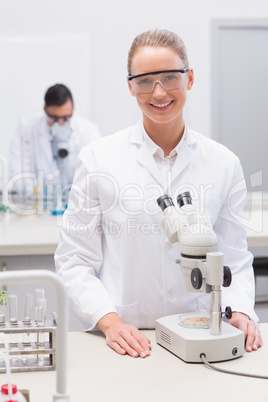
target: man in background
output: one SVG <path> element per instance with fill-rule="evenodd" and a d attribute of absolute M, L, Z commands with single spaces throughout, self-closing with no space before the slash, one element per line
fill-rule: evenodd
<path fill-rule="evenodd" d="M 45 103 L 43 111 L 37 114 L 23 117 L 19 123 L 10 145 L 9 164 L 10 179 L 11 181 L 10 190 L 19 193 L 26 192 L 29 194 L 33 193 L 38 186 L 45 190 L 47 184 L 59 182 L 65 186 L 71 186 L 73 178 L 76 160 L 78 153 L 83 147 L 92 141 L 100 137 L 100 133 L 98 127 L 89 121 L 74 114 L 74 104 L 71 92 L 64 84 L 55 84 L 46 91 L 44 98 Z"/>

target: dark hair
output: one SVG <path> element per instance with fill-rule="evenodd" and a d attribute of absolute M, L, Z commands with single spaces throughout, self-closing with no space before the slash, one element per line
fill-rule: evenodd
<path fill-rule="evenodd" d="M 71 92 L 65 85 L 61 84 L 54 84 L 56 85 L 50 87 L 46 92 L 44 98 L 45 102 L 45 106 L 61 106 L 67 102 L 69 98 L 73 104 L 73 98 Z"/>

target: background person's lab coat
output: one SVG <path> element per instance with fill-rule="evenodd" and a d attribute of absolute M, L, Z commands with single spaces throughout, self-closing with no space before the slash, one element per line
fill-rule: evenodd
<path fill-rule="evenodd" d="M 125 323 L 134 325 L 140 328 L 155 328 L 155 319 L 166 315 L 193 311 L 210 309 L 210 294 L 186 292 L 180 267 L 174 260 L 179 257 L 178 244 L 171 245 L 160 225 L 163 216 L 155 200 L 164 193 L 170 194 L 175 202 L 178 194 L 185 191 L 191 191 L 194 205 L 201 208 L 205 205 L 218 238 L 219 250 L 224 253 L 224 264 L 231 268 L 233 275 L 231 287 L 223 289 L 223 311 L 228 304 L 235 311 L 244 312 L 257 322 L 258 319 L 253 309 L 254 303 L 254 279 L 252 265 L 252 255 L 247 251 L 246 238 L 246 230 L 239 223 L 235 216 L 242 215 L 246 194 L 245 184 L 242 170 L 238 158 L 223 146 L 201 135 L 186 127 L 186 135 L 173 167 L 171 184 L 166 189 L 156 164 L 142 133 L 142 124 L 140 121 L 136 126 L 123 130 L 112 136 L 105 137 L 84 148 L 79 156 L 68 208 L 64 216 L 64 227 L 59 245 L 55 255 L 56 268 L 67 287 L 75 309 L 87 328 L 93 328 L 101 317 L 108 313 L 117 311 Z"/>
<path fill-rule="evenodd" d="M 47 122 L 47 115 L 43 111 L 35 115 L 32 115 L 22 118 L 13 137 L 10 145 L 9 164 L 9 174 L 11 179 L 16 173 L 29 173 L 42 174 L 45 182 L 48 173 L 52 173 L 55 178 L 57 167 L 57 163 L 53 156 L 51 143 L 52 139 Z M 72 134 L 69 141 L 68 168 L 67 178 L 70 185 L 72 183 L 77 155 L 83 146 L 100 137 L 99 129 L 96 125 L 89 121 L 74 114 L 71 119 L 70 123 L 72 130 Z M 21 181 L 19 180 L 14 183 L 13 190 L 20 191 L 20 187 Z"/>

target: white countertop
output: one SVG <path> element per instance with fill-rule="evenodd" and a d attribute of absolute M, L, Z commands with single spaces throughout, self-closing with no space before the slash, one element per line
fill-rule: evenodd
<path fill-rule="evenodd" d="M 62 216 L 53 216 L 49 214 L 36 215 L 20 215 L 11 213 L 7 213 L 0 221 L 0 256 L 27 255 L 53 255 L 56 249 L 59 239 L 59 232 L 62 225 Z"/>
<path fill-rule="evenodd" d="M 44 255 L 48 254 L 53 255 L 56 249 L 59 239 L 60 228 L 62 225 L 62 216 L 53 216 L 48 213 L 31 215 L 19 215 L 12 213 L 7 213 L 4 217 L 0 218 L 0 256 L 25 255 Z M 268 247 L 268 209 L 254 208 L 255 209 L 245 211 L 245 218 L 243 221 L 247 229 L 247 239 L 249 247 Z"/>
<path fill-rule="evenodd" d="M 144 359 L 118 355 L 106 345 L 104 336 L 98 333 L 69 332 L 68 337 L 68 377 L 67 386 L 70 397 L 70 402 L 88 402 L 92 400 L 99 402 L 170 402 L 185 401 L 216 402 L 236 401 L 250 402 L 257 400 L 261 402 L 267 401 L 268 389 L 268 380 L 250 378 L 221 373 L 207 368 L 202 364 L 190 364 L 184 362 L 160 346 L 155 341 L 155 331 L 143 331 L 151 340 L 152 349 L 150 357 Z M 47 402 L 52 401 L 52 394 L 55 390 L 56 372 L 33 372 L 31 373 L 12 373 L 12 381 L 16 383 L 19 389 L 30 389 L 30 402 Z M 268 376 L 267 364 L 268 360 L 268 323 L 259 325 L 264 339 L 264 346 L 256 352 L 246 353 L 240 358 L 225 362 L 215 364 L 224 369 Z M 5 374 L 0 374 L 0 384 L 5 382 Z"/>
<path fill-rule="evenodd" d="M 244 223 L 247 229 L 247 242 L 249 247 L 267 247 L 267 253 L 268 251 L 268 208 L 267 206 L 263 208 L 259 207 L 259 208 L 256 207 L 249 210 L 245 209 L 245 218 Z"/>

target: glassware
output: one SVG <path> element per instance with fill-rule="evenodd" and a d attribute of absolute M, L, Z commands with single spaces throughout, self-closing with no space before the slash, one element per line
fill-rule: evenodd
<path fill-rule="evenodd" d="M 18 314 L 17 299 L 17 295 L 9 295 L 9 320 L 10 324 L 17 324 L 18 322 Z"/>
<path fill-rule="evenodd" d="M 6 293 L 7 292 L 4 291 L 0 292 L 0 326 L 5 325 L 5 317 L 6 303 L 7 305 L 6 298 Z"/>

